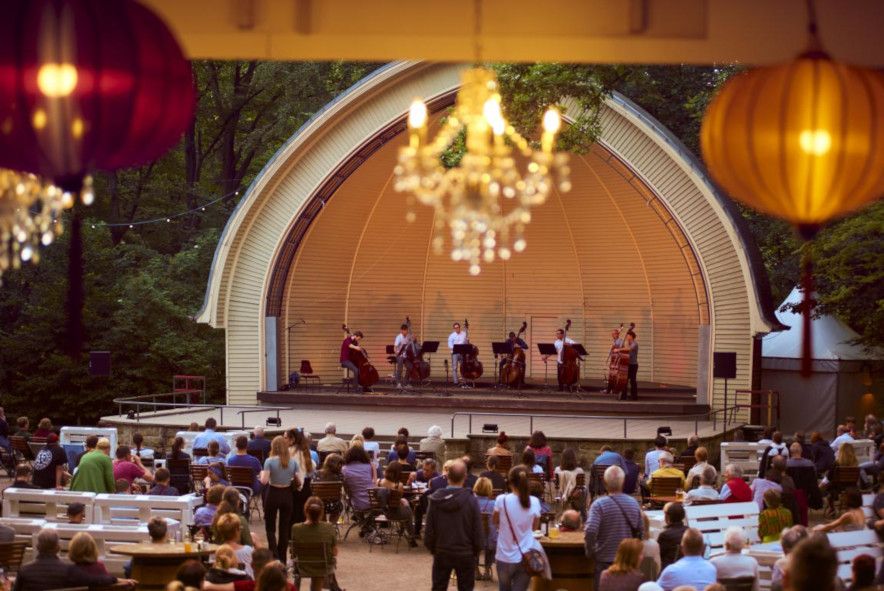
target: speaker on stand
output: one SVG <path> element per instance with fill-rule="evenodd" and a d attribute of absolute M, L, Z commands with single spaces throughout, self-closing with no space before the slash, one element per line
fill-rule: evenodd
<path fill-rule="evenodd" d="M 724 379 L 724 415 L 725 429 L 727 428 L 728 422 L 728 379 L 736 379 L 736 360 L 737 356 L 736 352 L 713 352 L 713 379 L 717 378 Z"/>

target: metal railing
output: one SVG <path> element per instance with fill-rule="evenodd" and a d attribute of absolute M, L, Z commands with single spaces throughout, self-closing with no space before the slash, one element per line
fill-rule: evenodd
<path fill-rule="evenodd" d="M 468 416 L 468 433 L 472 433 L 473 416 L 527 418 L 529 427 L 529 433 L 534 433 L 534 419 L 569 419 L 592 420 L 621 421 L 623 425 L 623 437 L 628 438 L 628 421 L 666 421 L 671 420 L 694 421 L 694 433 L 698 434 L 700 421 L 712 422 L 713 431 L 717 431 L 718 423 L 721 422 L 725 431 L 732 419 L 728 419 L 729 414 L 734 417 L 737 411 L 749 405 L 734 405 L 726 408 L 712 410 L 699 414 L 659 416 L 652 415 L 624 416 L 610 416 L 522 413 L 491 412 L 485 411 L 456 411 L 451 416 L 451 437 L 454 438 L 456 418 L 462 416 Z M 719 421 L 717 417 L 719 413 L 724 413 L 725 420 Z"/>
<path fill-rule="evenodd" d="M 167 414 L 184 414 L 195 410 L 219 413 L 218 423 L 224 426 L 224 416 L 225 408 L 228 412 L 233 411 L 240 417 L 241 428 L 245 429 L 246 414 L 260 412 L 275 412 L 276 417 L 279 421 L 281 411 L 294 410 L 293 406 L 268 406 L 213 404 L 207 403 L 178 402 L 178 397 L 188 400 L 190 393 L 178 392 L 155 394 L 115 398 L 112 402 L 118 406 L 118 416 L 128 416 L 129 411 L 133 412 L 136 423 L 140 423 L 140 415 L 144 412 L 174 411 Z M 163 400 L 171 397 L 171 401 Z"/>

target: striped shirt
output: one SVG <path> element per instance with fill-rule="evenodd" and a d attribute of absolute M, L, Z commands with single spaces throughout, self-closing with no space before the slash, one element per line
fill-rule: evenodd
<path fill-rule="evenodd" d="M 643 523 L 639 504 L 633 497 L 620 493 L 612 495 L 600 497 L 593 502 L 591 506 L 585 528 L 585 543 L 587 556 L 595 558 L 596 562 L 613 563 L 619 544 L 623 539 L 632 537 L 633 527 L 636 531 L 643 532 Z"/>

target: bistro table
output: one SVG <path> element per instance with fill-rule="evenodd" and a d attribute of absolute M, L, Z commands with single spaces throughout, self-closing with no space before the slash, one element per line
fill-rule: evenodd
<path fill-rule="evenodd" d="M 584 531 L 575 531 L 573 532 L 560 532 L 557 538 L 541 537 L 540 542 L 545 551 L 550 562 L 553 580 L 547 581 L 540 577 L 532 577 L 531 591 L 591 591 L 593 587 L 594 567 L 594 560 L 587 558 L 585 554 Z"/>
<path fill-rule="evenodd" d="M 204 543 L 201 551 L 196 551 L 197 543 L 190 544 L 192 550 L 185 552 L 184 543 L 161 544 L 147 543 L 115 545 L 109 548 L 111 553 L 127 555 L 132 557 L 132 578 L 138 581 L 137 589 L 164 589 L 169 582 L 175 579 L 178 568 L 186 561 L 190 559 L 202 560 L 216 551 L 217 545 Z"/>

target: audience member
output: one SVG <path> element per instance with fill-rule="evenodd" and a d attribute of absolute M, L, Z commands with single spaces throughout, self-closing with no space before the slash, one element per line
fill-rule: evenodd
<path fill-rule="evenodd" d="M 790 454 L 786 464 L 787 468 L 814 468 L 813 462 L 804 457 L 804 448 L 797 440 L 790 445 L 789 450 Z"/>
<path fill-rule="evenodd" d="M 97 545 L 95 541 L 89 533 L 85 532 L 79 532 L 74 535 L 69 544 L 67 550 L 67 559 L 77 568 L 89 575 L 98 576 L 106 576 L 109 574 L 105 566 L 99 559 L 99 553 Z"/>
<path fill-rule="evenodd" d="M 186 587 L 190 587 L 198 590 L 203 588 L 203 584 L 206 574 L 206 569 L 199 560 L 186 560 L 179 568 L 176 574 L 176 580 L 180 582 Z"/>
<path fill-rule="evenodd" d="M 836 519 L 826 524 L 817 525 L 812 529 L 816 532 L 847 531 L 856 531 L 864 529 L 866 520 L 862 507 L 862 496 L 858 489 L 847 489 L 842 495 L 843 501 L 847 509 L 843 514 Z"/>
<path fill-rule="evenodd" d="M 76 469 L 79 465 L 83 457 L 87 454 L 91 452 L 96 450 L 99 438 L 98 436 L 94 435 L 88 435 L 84 441 L 84 450 L 76 456 L 73 468 Z M 76 475 L 76 472 L 73 473 Z"/>
<path fill-rule="evenodd" d="M 333 570 L 335 566 L 335 558 L 338 553 L 336 529 L 334 525 L 325 521 L 324 502 L 318 497 L 312 496 L 307 499 L 304 506 L 305 522 L 293 525 L 291 532 L 291 539 L 293 543 L 308 544 L 325 544 L 331 555 L 330 562 L 327 566 L 306 562 L 299 564 L 298 571 L 302 577 L 311 579 L 310 591 L 322 591 L 325 580 L 329 570 Z"/>
<path fill-rule="evenodd" d="M 678 478 L 680 481 L 679 488 L 684 488 L 685 477 L 683 471 L 673 466 L 674 459 L 671 453 L 667 451 L 663 451 L 658 454 L 657 460 L 660 467 L 651 474 L 648 480 L 648 486 L 650 486 L 654 478 L 666 477 L 667 478 Z"/>
<path fill-rule="evenodd" d="M 484 561 L 485 569 L 484 573 L 480 578 L 484 580 L 491 580 L 491 569 L 496 551 L 498 532 L 492 518 L 495 502 L 494 493 L 491 480 L 484 476 L 479 478 L 473 488 L 473 491 L 477 500 L 480 513 L 488 516 L 482 519 L 487 519 L 487 535 L 484 546 Z"/>
<path fill-rule="evenodd" d="M 533 448 L 528 447 L 523 452 L 521 458 L 521 464 L 526 468 L 529 473 L 543 474 L 544 470 L 536 461 L 536 457 Z"/>
<path fill-rule="evenodd" d="M 206 450 L 206 455 L 197 457 L 194 463 L 200 465 L 205 465 L 218 464 L 225 465 L 227 457 L 221 450 L 219 443 L 215 440 L 208 440 Z"/>
<path fill-rule="evenodd" d="M 335 452 L 327 455 L 321 468 L 316 472 L 313 482 L 331 482 L 343 484 L 343 476 L 342 472 L 343 464 L 343 457 Z M 326 500 L 324 503 L 324 510 L 328 518 L 331 523 L 336 523 L 339 517 L 344 511 L 343 503 L 341 499 L 335 500 Z"/>
<path fill-rule="evenodd" d="M 93 574 L 73 564 L 63 562 L 58 555 L 60 549 L 58 534 L 54 529 L 43 529 L 37 534 L 35 542 L 36 555 L 33 561 L 22 566 L 17 573 L 14 587 L 14 591 L 42 591 L 48 589 L 58 589 L 74 587 L 105 587 L 119 583 L 131 584 L 135 582 L 124 579 L 119 581 L 116 577 L 105 574 Z"/>
<path fill-rule="evenodd" d="M 74 502 L 69 504 L 66 510 L 66 514 L 69 524 L 80 524 L 84 523 L 86 516 L 86 509 L 84 504 L 79 502 Z"/>
<path fill-rule="evenodd" d="M 305 520 L 304 507 L 307 499 L 310 495 L 310 483 L 314 474 L 317 461 L 310 452 L 308 434 L 301 428 L 289 429 L 285 434 L 289 446 L 289 452 L 292 460 L 298 467 L 296 474 L 297 481 L 293 493 L 292 523 L 300 523 Z"/>
<path fill-rule="evenodd" d="M 694 480 L 696 477 L 697 483 L 702 479 L 702 475 L 705 469 L 709 467 L 713 469 L 713 485 L 717 480 L 717 472 L 713 466 L 708 461 L 708 451 L 706 447 L 698 447 L 695 452 L 694 457 L 696 461 L 694 465 L 689 471 L 687 475 L 687 483 L 689 487 L 695 486 Z"/>
<path fill-rule="evenodd" d="M 38 422 L 38 426 L 36 430 L 32 436 L 36 438 L 48 439 L 50 435 L 54 433 L 54 429 L 51 421 L 48 417 L 44 417 Z"/>
<path fill-rule="evenodd" d="M 264 567 L 256 582 L 255 587 L 256 591 L 287 591 L 289 588 L 289 584 L 285 570 L 285 566 L 277 561 Z M 372 391 L 369 387 L 368 391 Z"/>
<path fill-rule="evenodd" d="M 247 451 L 255 451 L 260 453 L 262 457 L 266 458 L 269 455 L 271 443 L 265 436 L 265 432 L 262 426 L 258 425 L 253 430 L 251 439 L 249 439 L 247 446 Z"/>
<path fill-rule="evenodd" d="M 645 580 L 656 581 L 662 569 L 662 564 L 659 543 L 651 536 L 650 527 L 650 521 L 646 513 L 642 512 L 643 536 L 642 535 L 643 548 L 642 559 L 639 567 L 644 575 Z"/>
<path fill-rule="evenodd" d="M 110 444 L 107 440 L 107 447 L 99 446 L 100 440 L 96 437 L 95 448 L 86 452 L 81 458 L 77 469 L 71 481 L 70 490 L 77 491 L 100 493 L 112 493 L 116 491 L 114 468 L 113 462 L 108 455 Z"/>
<path fill-rule="evenodd" d="M 479 475 L 490 480 L 494 490 L 502 491 L 506 489 L 506 481 L 504 476 L 498 471 L 499 461 L 499 456 L 495 455 L 488 455 L 486 458 L 486 470 Z"/>
<path fill-rule="evenodd" d="M 363 446 L 373 463 L 376 463 L 380 455 L 380 447 L 378 442 L 374 440 L 375 434 L 375 430 L 371 427 L 365 427 L 362 431 L 363 442 L 364 440 Z"/>
<path fill-rule="evenodd" d="M 330 422 L 325 425 L 324 432 L 325 436 L 317 442 L 316 449 L 320 452 L 332 452 L 341 454 L 343 456 L 348 450 L 349 446 L 346 441 L 336 436 L 336 427 L 335 423 Z"/>
<path fill-rule="evenodd" d="M 635 450 L 632 448 L 627 448 L 624 452 L 623 456 L 624 460 L 624 470 L 625 474 L 624 489 L 624 493 L 628 495 L 633 495 L 636 491 L 640 470 L 635 461 Z"/>
<path fill-rule="evenodd" d="M 132 454 L 129 446 L 119 446 L 116 451 L 116 458 L 113 462 L 113 475 L 115 479 L 122 479 L 127 481 L 131 485 L 137 479 L 142 479 L 148 482 L 153 482 L 153 476 L 151 472 L 143 466 L 140 458 Z"/>
<path fill-rule="evenodd" d="M 169 496 L 179 496 L 179 491 L 174 487 L 170 486 L 171 475 L 168 469 L 164 468 L 158 468 L 154 475 L 154 486 L 150 489 L 148 494 L 152 495 Z"/>
<path fill-rule="evenodd" d="M 416 451 L 408 445 L 408 437 L 400 434 L 397 438 L 388 454 L 388 463 L 399 461 L 399 455 L 403 447 L 406 451 L 405 462 L 411 465 L 416 465 Z"/>
<path fill-rule="evenodd" d="M 225 487 L 231 485 L 227 477 L 225 469 L 223 464 L 219 462 L 213 462 L 207 467 L 206 476 L 203 481 L 205 489 L 215 485 L 219 485 Z"/>
<path fill-rule="evenodd" d="M 205 497 L 205 504 L 199 507 L 194 514 L 194 525 L 200 527 L 206 528 L 210 527 L 214 519 L 218 506 L 221 502 L 225 487 L 218 485 L 210 487 L 206 492 Z"/>
<path fill-rule="evenodd" d="M 753 500 L 753 493 L 750 487 L 742 478 L 742 470 L 740 466 L 733 464 L 729 464 L 724 468 L 723 478 L 725 482 L 720 490 L 719 497 L 721 501 L 732 503 L 747 502 Z"/>
<path fill-rule="evenodd" d="M 447 460 L 443 465 L 441 474 L 435 478 L 431 479 L 429 489 L 430 493 L 447 486 L 447 475 L 448 471 L 452 464 L 453 464 L 454 460 Z"/>
<path fill-rule="evenodd" d="M 530 577 L 522 565 L 523 553 L 533 549 L 542 550 L 539 543 L 533 536 L 533 531 L 539 527 L 541 509 L 539 501 L 529 494 L 529 473 L 524 466 L 514 466 L 508 473 L 508 481 L 510 493 L 497 496 L 492 522 L 497 526 L 499 534 L 495 557 L 500 589 L 512 591 L 527 591 L 530 581 Z M 587 543 L 587 548 L 596 548 L 594 535 Z M 474 563 L 470 562 L 468 567 L 472 569 Z"/>
<path fill-rule="evenodd" d="M 185 440 L 181 437 L 176 437 L 173 442 L 171 450 L 167 455 L 167 459 L 178 460 L 190 460 L 191 456 L 183 451 L 186 445 Z"/>
<path fill-rule="evenodd" d="M 655 449 L 650 451 L 645 454 L 644 463 L 644 474 L 646 479 L 659 468 L 659 455 L 665 451 L 667 441 L 665 437 L 659 434 L 654 440 Z"/>
<path fill-rule="evenodd" d="M 832 442 L 830 446 L 835 453 L 837 453 L 843 443 L 852 443 L 855 439 L 851 434 L 849 429 L 846 425 L 842 424 L 837 426 L 836 437 Z"/>
<path fill-rule="evenodd" d="M 820 534 L 813 534 L 797 544 L 790 556 L 783 574 L 783 588 L 789 591 L 834 591 L 837 585 L 836 580 L 838 565 L 837 555 L 825 536 Z"/>
<path fill-rule="evenodd" d="M 583 525 L 582 519 L 579 511 L 572 509 L 568 509 L 562 513 L 559 526 L 559 531 L 582 531 Z"/>
<path fill-rule="evenodd" d="M 116 480 L 115 481 L 115 494 L 132 494 L 132 485 L 126 480 L 121 478 Z"/>
<path fill-rule="evenodd" d="M 254 546 L 255 542 L 252 535 L 249 522 L 243 514 L 241 510 L 241 506 L 244 502 L 244 498 L 237 489 L 231 486 L 224 487 L 224 489 L 221 500 L 218 506 L 212 521 L 211 530 L 213 534 L 212 538 L 219 544 L 227 541 L 224 536 L 218 529 L 218 523 L 223 516 L 229 514 L 235 516 L 240 524 L 240 535 L 238 543 L 247 546 Z"/>
<path fill-rule="evenodd" d="M 593 466 L 602 465 L 608 466 L 612 465 L 616 465 L 625 471 L 626 470 L 624 458 L 609 445 L 603 445 L 600 449 L 600 453 L 595 459 L 592 464 Z M 576 462 L 576 455 L 575 457 L 575 464 Z"/>
<path fill-rule="evenodd" d="M 657 582 L 666 591 L 673 591 L 681 585 L 691 586 L 697 589 L 703 589 L 708 585 L 715 583 L 717 574 L 716 569 L 711 563 L 703 558 L 705 547 L 703 535 L 698 529 L 688 528 L 684 533 L 681 543 L 681 550 L 683 557 L 676 562 L 664 568 Z"/>
<path fill-rule="evenodd" d="M 144 447 L 144 438 L 141 433 L 135 432 L 132 437 L 133 447 L 134 454 L 143 460 L 145 459 L 153 461 L 155 452 L 152 448 Z"/>
<path fill-rule="evenodd" d="M 684 532 L 689 528 L 683 523 L 686 515 L 683 505 L 677 502 L 670 502 L 665 505 L 663 510 L 665 523 L 663 530 L 658 534 L 657 541 L 660 548 L 661 568 L 664 569 L 678 559 L 681 547 L 681 543 Z"/>
<path fill-rule="evenodd" d="M 764 543 L 771 542 L 779 540 L 783 530 L 792 527 L 793 523 L 793 517 L 791 512 L 787 509 L 781 506 L 781 493 L 774 489 L 769 489 L 764 493 L 763 500 L 766 507 L 759 513 L 759 525 L 758 534 Z"/>
<path fill-rule="evenodd" d="M 344 459 L 345 463 L 342 470 L 344 485 L 353 508 L 357 511 L 367 511 L 370 506 L 368 495 L 368 489 L 374 487 L 375 471 L 364 448 L 354 447 L 347 450 Z"/>
<path fill-rule="evenodd" d="M 860 463 L 861 477 L 865 483 L 871 483 L 876 476 L 880 481 L 884 482 L 884 442 L 876 445 L 877 449 L 873 460 L 866 462 Z"/>
<path fill-rule="evenodd" d="M 644 580 L 644 575 L 639 569 L 642 554 L 643 546 L 641 541 L 633 538 L 625 538 L 619 544 L 614 561 L 601 575 L 598 591 L 634 591 Z"/>
<path fill-rule="evenodd" d="M 41 488 L 32 483 L 32 469 L 30 465 L 22 463 L 15 466 L 15 478 L 9 488 L 36 489 Z"/>
<path fill-rule="evenodd" d="M 264 502 L 264 519 L 268 545 L 276 558 L 282 560 L 286 560 L 291 523 L 292 509 L 292 495 L 291 486 L 296 477 L 298 469 L 296 462 L 291 459 L 285 439 L 281 435 L 272 439 L 270 456 L 265 460 L 264 465 L 260 478 L 262 484 L 266 486 Z"/>
<path fill-rule="evenodd" d="M 541 473 L 546 474 L 547 479 L 551 479 L 553 472 L 553 454 L 551 449 L 547 443 L 547 439 L 543 431 L 537 430 L 532 433 L 526 448 L 532 450 L 535 458 L 535 463 L 541 467 Z"/>
<path fill-rule="evenodd" d="M 829 443 L 824 439 L 819 432 L 813 432 L 811 435 L 812 460 L 816 468 L 817 474 L 821 476 L 828 473 L 834 467 L 835 461 L 835 455 L 833 450 Z"/>
<path fill-rule="evenodd" d="M 239 563 L 238 558 L 233 548 L 225 544 L 218 547 L 214 554 L 214 561 L 205 576 L 205 580 L 209 583 L 218 584 L 230 583 L 236 581 L 243 581 L 251 578 L 245 570 L 239 568 Z"/>
<path fill-rule="evenodd" d="M 43 489 L 62 489 L 65 483 L 67 456 L 65 452 L 58 443 L 59 438 L 55 433 L 49 432 L 45 446 L 37 453 L 33 463 L 33 483 Z"/>
<path fill-rule="evenodd" d="M 782 591 L 782 582 L 783 574 L 787 566 L 789 555 L 799 542 L 808 537 L 808 532 L 805 526 L 799 525 L 795 525 L 782 533 L 780 541 L 784 556 L 776 560 L 772 568 L 771 581 L 771 591 Z"/>
<path fill-rule="evenodd" d="M 691 435 L 687 440 L 687 445 L 685 449 L 681 452 L 680 457 L 691 457 L 695 456 L 696 451 L 699 447 L 699 439 L 698 435 Z"/>
<path fill-rule="evenodd" d="M 573 508 L 584 513 L 586 504 L 586 486 L 578 488 L 577 476 L 585 473 L 577 464 L 577 459 L 575 449 L 568 447 L 562 453 L 560 466 L 556 467 L 555 473 L 558 477 L 558 485 L 564 508 Z M 617 457 L 622 464 L 622 458 L 614 452 L 605 450 L 605 445 L 599 458 L 608 453 Z M 619 465 L 612 462 L 608 465 Z"/>
<path fill-rule="evenodd" d="M 208 445 L 210 441 L 217 441 L 220 453 L 226 455 L 230 450 L 228 442 L 224 436 L 216 431 L 217 422 L 214 418 L 210 417 L 205 420 L 205 430 L 195 437 L 192 444 L 193 449 L 208 449 Z"/>
<path fill-rule="evenodd" d="M 25 416 L 19 416 L 16 422 L 17 424 L 17 430 L 13 435 L 17 437 L 21 437 L 27 441 L 31 439 L 31 434 L 29 431 L 29 418 Z"/>
<path fill-rule="evenodd" d="M 852 577 L 853 579 L 846 591 L 874 591 L 878 587 L 875 585 L 876 567 L 876 561 L 874 557 L 868 554 L 862 554 L 853 558 L 851 565 Z"/>
<path fill-rule="evenodd" d="M 227 512 L 218 519 L 215 524 L 215 528 L 217 539 L 230 548 L 234 552 L 236 559 L 236 564 L 243 565 L 245 572 L 252 578 L 254 574 L 251 565 L 253 548 L 249 539 L 250 544 L 242 544 L 242 533 L 241 520 L 239 515 L 233 512 Z"/>
<path fill-rule="evenodd" d="M 154 544 L 165 544 L 168 540 L 168 524 L 165 518 L 157 516 L 153 516 L 148 522 L 147 526 L 150 542 Z"/>
<path fill-rule="evenodd" d="M 808 460 L 812 460 L 813 456 L 813 452 L 811 444 L 806 441 L 805 435 L 805 431 L 796 431 L 793 437 L 793 443 L 797 443 L 801 446 L 802 452 L 800 456 Z M 790 450 L 791 452 L 791 445 Z"/>
<path fill-rule="evenodd" d="M 405 497 L 400 497 L 398 505 L 391 507 L 390 496 L 393 490 L 402 493 L 404 488 L 401 479 L 402 470 L 400 463 L 393 463 L 386 466 L 383 478 L 377 482 L 378 489 L 377 494 L 382 507 L 386 507 L 385 514 L 391 519 L 402 521 L 405 525 L 407 538 L 411 547 L 417 546 L 414 536 L 414 514 L 408 501 Z"/>
<path fill-rule="evenodd" d="M 440 474 L 436 471 L 436 461 L 430 458 L 423 460 L 421 470 L 414 471 L 409 475 L 408 484 L 411 485 L 418 483 L 425 485 L 425 490 L 422 491 L 415 504 L 414 517 L 414 532 L 415 538 L 420 537 L 420 533 L 422 528 L 423 518 L 426 512 L 431 492 L 430 487 L 430 482 Z"/>
<path fill-rule="evenodd" d="M 719 492 L 713 487 L 717 479 L 717 473 L 714 467 L 707 465 L 703 470 L 700 476 L 700 485 L 696 488 L 690 490 L 686 495 L 685 504 L 691 504 L 697 500 L 709 500 L 716 501 L 720 500 Z"/>
<path fill-rule="evenodd" d="M 602 572 L 613 564 L 621 540 L 629 537 L 640 538 L 642 534 L 642 513 L 638 503 L 633 497 L 622 493 L 625 474 L 619 466 L 611 466 L 605 470 L 603 480 L 608 494 L 597 498 L 591 505 L 585 527 L 585 548 L 587 557 L 594 558 L 596 577 L 595 583 L 597 588 Z"/>
<path fill-rule="evenodd" d="M 446 455 L 446 445 L 442 435 L 443 435 L 441 427 L 434 425 L 428 429 L 427 437 L 420 440 L 419 445 L 419 451 L 424 452 L 429 452 L 433 453 L 435 458 L 439 460 L 444 460 Z"/>
<path fill-rule="evenodd" d="M 765 426 L 762 431 L 762 437 L 757 440 L 758 445 L 763 449 L 768 446 L 773 442 L 772 437 L 774 429 L 770 426 Z"/>
<path fill-rule="evenodd" d="M 712 559 L 711 563 L 715 567 L 718 580 L 745 577 L 754 577 L 753 591 L 758 591 L 759 587 L 758 574 L 758 563 L 756 559 L 750 556 L 742 554 L 742 550 L 748 541 L 741 527 L 730 527 L 725 531 L 724 542 L 725 554 Z"/>
<path fill-rule="evenodd" d="M 475 577 L 475 565 L 479 554 L 485 546 L 479 502 L 469 489 L 464 487 L 467 474 L 467 466 L 460 460 L 455 460 L 449 468 L 447 487 L 436 491 L 430 498 L 424 543 L 433 556 L 432 577 L 432 591 L 443 591 L 447 589 L 452 569 L 456 573 L 459 591 L 473 590 Z M 491 484 L 486 480 L 486 486 Z"/>
<path fill-rule="evenodd" d="M 486 451 L 486 455 L 492 456 L 513 456 L 513 452 L 509 448 L 509 438 L 504 430 L 498 433 L 496 445 L 490 448 Z"/>
<path fill-rule="evenodd" d="M 787 446 L 783 440 L 783 435 L 781 431 L 775 431 L 772 435 L 772 440 L 767 450 L 767 457 L 780 456 L 789 456 L 789 451 Z"/>
<path fill-rule="evenodd" d="M 245 435 L 239 435 L 235 441 L 235 450 L 228 455 L 226 459 L 227 466 L 234 467 L 242 467 L 251 469 L 253 474 L 252 490 L 254 494 L 260 494 L 261 486 L 259 478 L 262 467 L 261 462 L 255 457 L 248 453 L 248 446 L 249 440 Z"/>
<path fill-rule="evenodd" d="M 404 443 L 398 445 L 395 451 L 396 455 L 396 459 L 388 464 L 398 463 L 400 465 L 402 472 L 410 472 L 414 471 L 414 466 L 408 459 L 410 455 L 414 458 L 414 455 L 408 445 Z"/>
<path fill-rule="evenodd" d="M 753 494 L 752 500 L 758 505 L 760 511 L 764 509 L 764 493 L 769 490 L 775 490 L 782 495 L 783 488 L 777 480 L 779 473 L 773 470 L 769 470 L 764 477 L 760 476 L 753 480 L 749 488 Z"/>

